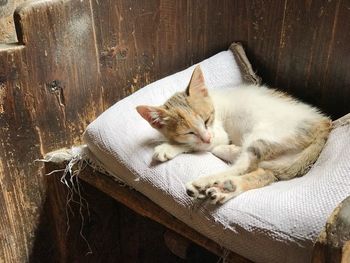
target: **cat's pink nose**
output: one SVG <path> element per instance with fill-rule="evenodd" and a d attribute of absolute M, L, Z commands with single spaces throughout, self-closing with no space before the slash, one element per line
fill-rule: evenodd
<path fill-rule="evenodd" d="M 208 133 L 206 134 L 201 138 L 204 143 L 210 143 L 211 141 L 211 135 L 212 134 Z"/>
<path fill-rule="evenodd" d="M 208 139 L 202 141 L 205 143 L 208 143 L 209 144 L 211 140 L 210 136 Z"/>

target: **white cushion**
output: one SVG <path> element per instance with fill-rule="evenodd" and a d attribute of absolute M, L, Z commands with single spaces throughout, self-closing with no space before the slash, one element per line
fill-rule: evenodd
<path fill-rule="evenodd" d="M 326 146 L 317 162 L 307 175 L 288 181 L 278 182 L 263 188 L 249 191 L 220 206 L 214 206 L 207 203 L 194 203 L 185 193 L 185 183 L 196 178 L 226 169 L 227 164 L 209 153 L 183 154 L 165 163 L 152 163 L 154 142 L 160 139 L 160 135 L 144 120 L 136 112 L 135 107 L 141 104 L 160 105 L 176 91 L 184 90 L 188 83 L 194 66 L 151 84 L 115 104 L 89 125 L 84 135 L 84 139 L 89 148 L 108 171 L 149 198 L 170 213 L 196 230 L 230 250 L 256 262 L 310 262 L 313 243 L 324 226 L 328 217 L 338 203 L 350 194 L 350 130 L 349 125 L 342 126 L 332 131 Z M 241 76 L 231 51 L 224 51 L 200 63 L 209 89 L 241 84 Z"/>

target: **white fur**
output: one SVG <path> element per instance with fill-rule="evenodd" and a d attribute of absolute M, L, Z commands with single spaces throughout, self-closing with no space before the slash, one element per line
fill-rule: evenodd
<path fill-rule="evenodd" d="M 210 95 L 213 101 L 216 115 L 216 125 L 222 125 L 229 137 L 232 144 L 240 146 L 248 145 L 253 141 L 257 139 L 263 139 L 272 142 L 279 142 L 288 137 L 293 137 L 297 132 L 297 128 L 304 122 L 308 121 L 313 122 L 318 119 L 325 118 L 316 109 L 306 104 L 293 102 L 287 102 L 283 99 L 276 96 L 271 96 L 270 90 L 265 87 L 259 87 L 251 85 L 249 86 L 241 86 L 234 88 L 210 90 Z"/>
<path fill-rule="evenodd" d="M 186 184 L 187 193 L 194 198 L 200 198 L 209 197 L 213 203 L 223 203 L 243 192 L 243 184 L 247 190 L 256 187 L 261 187 L 271 183 L 277 179 L 290 179 L 297 175 L 302 169 L 316 158 L 323 141 L 322 139 L 318 143 L 312 142 L 308 148 L 289 154 L 281 155 L 278 159 L 257 163 L 258 153 L 251 152 L 250 147 L 259 141 L 267 142 L 272 145 L 283 145 L 291 149 L 298 148 L 293 145 L 285 145 L 288 138 L 297 138 L 304 126 L 311 123 L 316 124 L 326 119 L 317 109 L 288 97 L 282 97 L 265 87 L 247 86 L 242 86 L 230 89 L 218 89 L 210 91 L 215 111 L 215 120 L 213 127 L 209 128 L 213 136 L 211 144 L 206 148 L 211 150 L 216 156 L 233 163 L 231 167 L 223 172 L 203 177 Z M 260 169 L 248 173 L 254 167 Z M 280 170 L 282 174 L 275 174 L 275 170 Z M 259 168 L 267 168 L 267 171 Z"/>
<path fill-rule="evenodd" d="M 286 99 L 271 95 L 271 90 L 263 86 L 247 85 L 243 85 L 233 88 L 227 88 L 213 89 L 209 90 L 209 94 L 212 99 L 215 110 L 215 120 L 213 125 L 207 129 L 212 136 L 210 144 L 198 143 L 197 141 L 191 145 L 193 151 L 212 151 L 218 146 L 232 144 L 237 146 L 241 146 L 243 152 L 253 142 L 260 139 L 268 141 L 272 143 L 278 143 L 289 137 L 294 137 L 298 132 L 297 128 L 304 122 L 314 122 L 324 117 L 318 110 L 306 104 L 293 101 L 286 101 Z M 184 147 L 182 152 L 178 146 L 173 146 L 177 149 L 172 149 L 171 145 L 168 144 L 161 148 L 162 153 L 161 156 L 167 155 L 173 157 L 171 158 L 156 158 L 160 148 L 156 150 L 155 159 L 161 161 L 166 161 L 180 154 L 189 150 Z M 225 158 L 226 161 L 233 161 Z"/>
<path fill-rule="evenodd" d="M 301 134 L 311 132 L 309 126 L 320 124 L 327 119 L 316 109 L 306 104 L 262 86 L 244 85 L 233 88 L 224 88 L 208 90 L 215 110 L 215 118 L 213 124 L 207 128 L 202 124 L 197 126 L 201 140 L 192 134 L 193 140 L 187 145 L 174 145 L 166 143 L 156 147 L 154 157 L 155 159 L 163 162 L 173 158 L 179 154 L 190 151 L 210 151 L 217 156 L 234 164 L 224 172 L 207 176 L 186 184 L 187 193 L 195 198 L 211 197 L 213 203 L 222 203 L 241 193 L 243 184 L 247 190 L 253 187 L 261 187 L 279 179 L 283 180 L 292 178 L 304 171 L 308 165 L 315 161 L 324 143 L 327 133 L 323 132 L 310 141 L 310 145 L 304 148 L 297 146 Z M 274 156 L 275 159 L 260 162 L 260 148 L 255 148 L 262 142 L 262 147 L 270 150 L 267 145 L 277 145 L 282 152 L 289 148 L 289 152 L 279 156 Z M 210 142 L 202 140 L 211 136 Z M 244 180 L 238 176 L 246 175 Z"/>

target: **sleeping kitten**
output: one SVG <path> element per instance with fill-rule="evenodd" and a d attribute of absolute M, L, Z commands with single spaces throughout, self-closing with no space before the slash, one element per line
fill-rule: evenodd
<path fill-rule="evenodd" d="M 169 141 L 154 148 L 154 159 L 163 162 L 169 160 L 182 153 L 197 151 L 209 151 L 218 157 L 233 164 L 230 168 L 223 172 L 200 178 L 186 184 L 187 194 L 194 198 L 204 198 L 209 197 L 213 203 L 222 203 L 248 190 L 262 187 L 278 180 L 286 180 L 303 175 L 316 160 L 328 137 L 331 125 L 330 119 L 322 114 L 318 110 L 291 97 L 281 92 L 261 86 L 247 85 L 226 89 L 207 89 L 201 69 L 198 65 L 194 70 L 186 91 L 176 93 L 160 107 L 146 106 L 138 106 L 137 110 L 141 116 L 149 122 L 151 126 L 163 134 Z"/>

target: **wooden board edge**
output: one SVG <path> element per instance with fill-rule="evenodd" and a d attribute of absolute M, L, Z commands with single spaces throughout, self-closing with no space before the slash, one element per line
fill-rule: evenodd
<path fill-rule="evenodd" d="M 314 246 L 312 261 L 314 263 L 332 262 L 337 263 L 350 262 L 350 251 L 350 196 L 348 196 L 334 209 L 331 215 L 330 215 L 324 228 L 321 232 Z"/>
<path fill-rule="evenodd" d="M 186 238 L 198 245 L 223 258 L 228 262 L 243 263 L 250 263 L 251 261 L 233 252 L 229 252 L 218 244 L 199 233 L 179 220 L 157 205 L 145 196 L 144 195 L 129 187 L 122 184 L 111 177 L 103 174 L 87 166 L 79 175 L 80 179 L 98 189 L 122 204 L 134 211 L 140 215 L 155 221 L 169 229 Z M 47 163 L 45 168 L 50 170 L 61 169 L 55 164 Z"/>
<path fill-rule="evenodd" d="M 261 85 L 261 77 L 260 77 L 255 73 L 249 60 L 246 54 L 242 44 L 239 42 L 235 42 L 230 45 L 229 49 L 233 54 L 237 64 L 241 73 L 243 82 L 250 84 L 257 85 Z"/>

